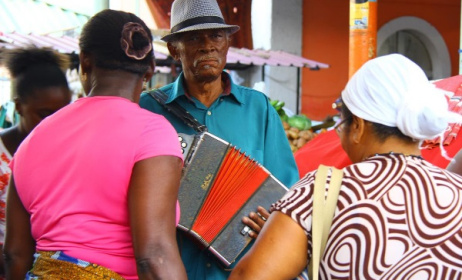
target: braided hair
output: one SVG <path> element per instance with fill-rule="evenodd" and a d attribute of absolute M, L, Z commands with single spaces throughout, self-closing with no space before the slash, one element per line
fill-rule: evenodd
<path fill-rule="evenodd" d="M 134 14 L 121 11 L 107 9 L 98 13 L 89 20 L 84 26 L 80 38 L 79 43 L 80 51 L 93 55 L 96 67 L 112 70 L 122 70 L 141 75 L 147 71 L 151 62 L 154 58 L 152 47 L 152 37 L 151 32 L 144 22 Z"/>
<path fill-rule="evenodd" d="M 65 74 L 65 70 L 70 66 L 70 58 L 66 55 L 58 53 L 58 52 L 48 48 L 28 47 L 30 48 L 8 50 L 2 53 L 2 62 L 9 71 L 13 80 L 12 87 L 13 95 L 23 100 L 31 95 L 34 89 L 40 89 L 48 87 L 64 87 L 69 89 L 68 83 Z"/>

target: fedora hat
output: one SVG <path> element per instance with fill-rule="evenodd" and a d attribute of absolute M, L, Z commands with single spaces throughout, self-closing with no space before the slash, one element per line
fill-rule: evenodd
<path fill-rule="evenodd" d="M 228 29 L 231 34 L 239 30 L 239 26 L 226 24 L 218 4 L 216 0 L 175 0 L 172 5 L 171 12 L 171 27 L 170 34 L 164 36 L 160 39 L 167 42 L 173 38 L 175 34 L 191 31 L 209 29 Z"/>

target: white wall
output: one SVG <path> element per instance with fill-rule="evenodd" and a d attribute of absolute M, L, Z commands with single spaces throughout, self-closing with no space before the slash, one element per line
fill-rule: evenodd
<path fill-rule="evenodd" d="M 303 0 L 252 0 L 252 32 L 254 48 L 277 50 L 282 50 L 297 55 L 301 55 L 302 16 Z M 265 93 L 272 99 L 282 100 L 286 103 L 286 107 L 291 111 L 297 113 L 297 89 L 300 87 L 297 84 L 297 68 L 293 67 L 274 67 L 264 66 Z M 253 76 L 256 80 L 261 79 L 261 75 L 255 74 Z"/>
<path fill-rule="evenodd" d="M 267 50 L 271 48 L 271 30 L 270 26 L 272 25 L 272 0 L 252 0 L 251 25 L 252 29 L 253 45 L 255 49 L 263 49 Z"/>

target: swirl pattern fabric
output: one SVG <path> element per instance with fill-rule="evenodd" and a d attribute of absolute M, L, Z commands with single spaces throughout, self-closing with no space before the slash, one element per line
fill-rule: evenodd
<path fill-rule="evenodd" d="M 410 279 L 421 280 L 462 279 L 462 177 L 436 167 L 419 157 L 391 154 L 374 156 L 360 163 L 344 167 L 344 176 L 335 214 L 320 269 L 320 279 Z M 296 184 L 283 198 L 273 205 L 272 211 L 281 211 L 294 219 L 305 231 L 308 237 L 308 258 L 311 254 L 311 221 L 312 199 L 315 171 L 309 173 Z"/>

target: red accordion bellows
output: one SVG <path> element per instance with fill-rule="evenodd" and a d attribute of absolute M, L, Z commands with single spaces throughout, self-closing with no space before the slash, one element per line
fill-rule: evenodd
<path fill-rule="evenodd" d="M 233 147 L 226 155 L 221 168 L 201 209 L 192 228 L 192 230 L 201 235 L 206 241 L 210 243 L 232 217 L 244 204 L 252 195 L 259 186 L 265 181 L 269 174 L 254 161 Z"/>

